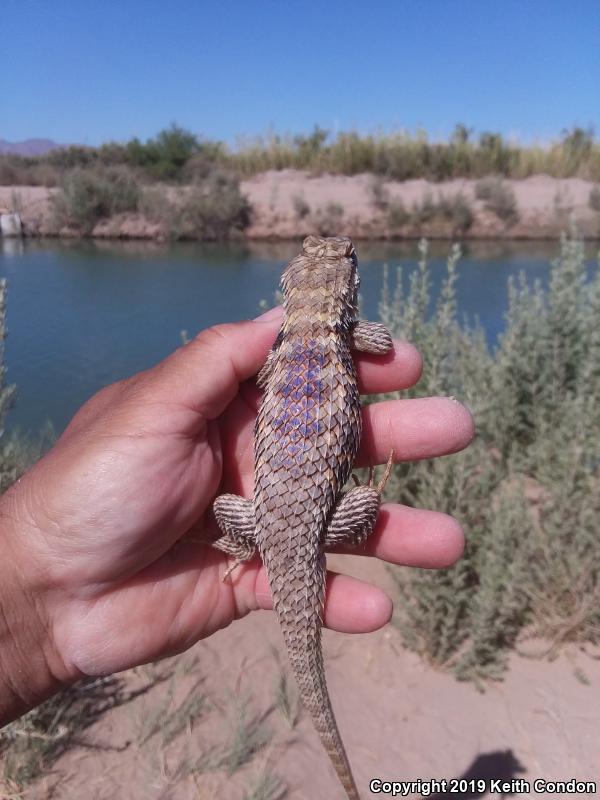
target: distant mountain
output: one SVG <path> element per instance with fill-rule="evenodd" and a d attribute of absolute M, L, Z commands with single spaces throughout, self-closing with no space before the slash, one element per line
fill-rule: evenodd
<path fill-rule="evenodd" d="M 18 142 L 10 142 L 0 138 L 0 154 L 11 154 L 34 157 L 44 155 L 53 150 L 59 149 L 66 146 L 57 143 L 53 140 L 42 138 L 33 138 Z"/>

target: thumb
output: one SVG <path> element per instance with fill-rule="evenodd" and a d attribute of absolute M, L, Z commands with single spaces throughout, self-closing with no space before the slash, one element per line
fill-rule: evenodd
<path fill-rule="evenodd" d="M 213 326 L 203 331 L 193 340 L 163 361 L 155 372 L 153 387 L 155 398 L 183 405 L 193 410 L 205 419 L 213 419 L 220 415 L 236 394 L 240 383 L 255 374 L 263 364 L 276 336 L 282 320 L 282 308 L 278 307 L 270 310 L 255 320 Z"/>

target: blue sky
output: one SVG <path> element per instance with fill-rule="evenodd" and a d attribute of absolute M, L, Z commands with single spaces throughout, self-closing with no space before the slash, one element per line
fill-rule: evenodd
<path fill-rule="evenodd" d="M 37 136 L 94 145 L 110 139 L 147 138 L 174 121 L 202 135 L 234 142 L 237 136 L 307 131 L 316 123 L 332 131 L 353 129 L 363 132 L 424 127 L 434 138 L 445 137 L 459 121 L 480 130 L 498 131 L 525 140 L 554 138 L 572 124 L 600 126 L 600 4 L 598 0 L 394 0 L 301 2 L 294 0 L 32 0 L 1 0 L 0 67 L 5 78 L 0 101 L 0 138 L 15 140 Z"/>

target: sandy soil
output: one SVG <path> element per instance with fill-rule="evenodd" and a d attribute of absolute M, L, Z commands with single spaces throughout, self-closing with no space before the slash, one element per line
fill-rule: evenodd
<path fill-rule="evenodd" d="M 241 183 L 241 190 L 248 197 L 252 210 L 252 223 L 245 233 L 251 239 L 276 239 L 299 238 L 308 232 L 347 233 L 356 238 L 418 237 L 424 235 L 433 238 L 557 238 L 574 216 L 581 231 L 587 238 L 600 238 L 600 213 L 591 209 L 588 204 L 592 183 L 577 178 L 557 179 L 541 174 L 524 180 L 505 181 L 515 193 L 518 215 L 516 224 L 507 224 L 475 197 L 475 180 L 456 180 L 435 184 L 422 180 L 384 182 L 383 186 L 392 202 L 401 200 L 407 211 L 420 204 L 428 195 L 435 201 L 442 197 L 451 198 L 460 192 L 466 197 L 474 215 L 474 220 L 466 235 L 458 234 L 450 221 L 435 219 L 420 226 L 410 222 L 390 228 L 389 219 L 374 203 L 373 188 L 374 177 L 370 175 L 347 176 L 315 175 L 293 170 L 265 172 Z M 77 233 L 70 229 L 57 230 L 49 212 L 48 199 L 53 191 L 42 187 L 0 187 L 0 210 L 18 208 L 27 234 L 73 236 Z M 92 234 L 99 238 L 161 238 L 165 233 L 161 226 L 150 222 L 137 214 L 123 214 L 98 224 Z"/>
<path fill-rule="evenodd" d="M 250 238 L 294 238 L 312 230 L 326 228 L 321 232 L 329 233 L 332 225 L 341 232 L 351 233 L 355 238 L 382 238 L 393 236 L 451 238 L 456 234 L 450 223 L 438 219 L 418 228 L 410 224 L 394 229 L 387 225 L 384 216 L 373 204 L 373 175 L 343 176 L 326 175 L 315 177 L 292 169 L 279 172 L 266 172 L 243 183 L 243 190 L 249 198 L 255 213 L 253 223 L 247 232 Z M 588 200 L 593 184 L 579 179 L 554 179 L 544 174 L 520 181 L 505 181 L 515 193 L 519 220 L 516 224 L 508 226 L 475 197 L 475 180 L 454 180 L 436 184 L 421 179 L 403 182 L 391 181 L 383 184 L 391 201 L 401 201 L 407 211 L 421 204 L 428 195 L 435 201 L 441 197 L 452 198 L 462 192 L 473 210 L 474 221 L 465 238 L 553 238 L 559 235 L 572 213 L 586 236 L 597 236 L 600 232 L 600 214 L 589 209 Z M 303 202 L 309 210 L 303 219 L 299 217 L 298 210 Z"/>
<path fill-rule="evenodd" d="M 325 631 L 328 681 L 341 730 L 363 798 L 381 796 L 369 793 L 370 779 L 406 780 L 463 778 L 491 780 L 594 780 L 600 782 L 598 755 L 600 660 L 575 651 L 550 662 L 514 655 L 505 681 L 491 684 L 484 693 L 428 666 L 403 648 L 396 628 L 390 626 L 374 634 L 350 637 Z M 277 682 L 285 662 L 276 622 L 269 612 L 259 612 L 202 642 L 181 657 L 179 675 L 174 682 L 158 682 L 151 690 L 107 713 L 85 735 L 85 746 L 75 748 L 58 762 L 55 770 L 36 787 L 31 796 L 75 800 L 84 797 L 111 800 L 184 800 L 218 798 L 286 797 L 290 800 L 343 797 L 306 714 L 300 712 L 298 722 L 291 727 L 277 703 Z M 232 720 L 242 707 L 273 735 L 266 748 L 233 774 L 206 769 L 193 778 L 177 774 L 187 755 L 195 760 L 232 738 Z M 159 733 L 144 742 L 141 732 L 158 712 L 158 720 L 170 690 L 175 692 L 175 705 L 201 692 L 207 697 L 205 711 L 166 748 Z M 335 566 L 389 587 L 392 580 L 383 565 L 375 560 L 336 556 Z M 273 796 L 250 793 L 266 770 L 279 778 L 287 793 Z M 143 668 L 126 673 L 127 684 L 134 689 L 147 684 L 151 673 Z M 478 796 L 465 790 L 447 797 L 495 796 L 490 791 Z"/>

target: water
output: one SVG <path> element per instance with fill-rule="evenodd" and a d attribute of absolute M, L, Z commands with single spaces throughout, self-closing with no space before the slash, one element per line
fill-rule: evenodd
<path fill-rule="evenodd" d="M 257 316 L 261 300 L 271 301 L 283 264 L 298 251 L 298 243 L 245 245 L 153 244 L 78 241 L 74 242 L 0 240 L 0 275 L 9 279 L 7 314 L 9 334 L 5 347 L 9 381 L 17 384 L 17 402 L 7 421 L 8 427 L 37 432 L 49 419 L 59 433 L 79 406 L 102 386 L 153 365 L 180 345 L 182 329 L 192 335 L 210 324 Z M 504 326 L 507 277 L 524 270 L 529 278 L 547 281 L 549 262 L 557 253 L 557 243 L 486 243 L 466 246 L 458 273 L 459 313 L 479 317 L 491 344 Z M 416 243 L 360 244 L 362 316 L 376 318 L 384 263 L 403 266 L 407 276 L 414 267 L 417 255 Z M 443 277 L 448 244 L 432 246 L 431 261 L 434 293 Z"/>

